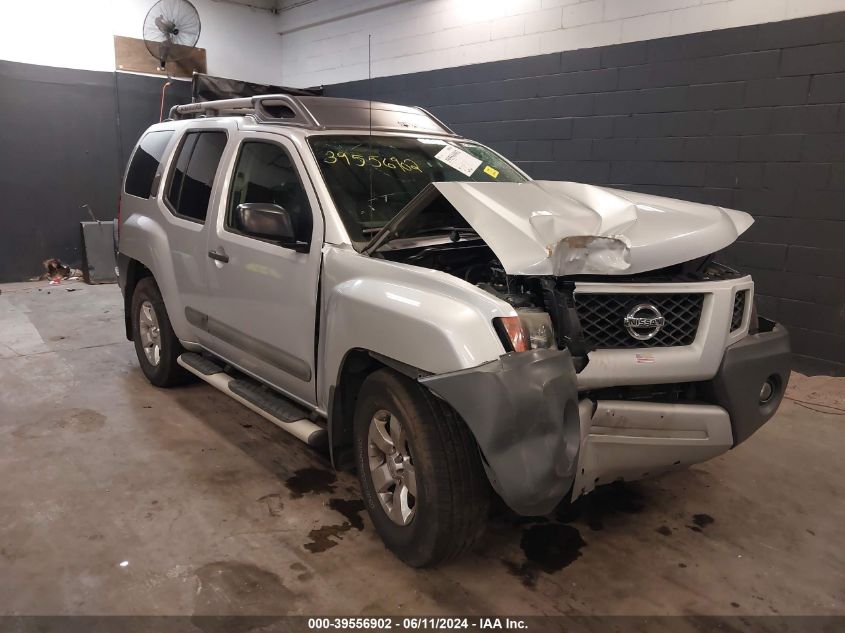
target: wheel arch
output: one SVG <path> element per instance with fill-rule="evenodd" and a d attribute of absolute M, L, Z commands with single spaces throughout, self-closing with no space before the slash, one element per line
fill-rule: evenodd
<path fill-rule="evenodd" d="M 358 394 L 363 383 L 369 375 L 381 369 L 387 368 L 404 375 L 416 381 L 429 373 L 402 362 L 363 348 L 354 348 L 347 351 L 340 364 L 336 380 L 329 390 L 328 425 L 329 446 L 332 463 L 336 469 L 349 469 L 355 461 L 352 454 L 353 438 L 353 418 Z"/>
<path fill-rule="evenodd" d="M 149 277 L 155 278 L 152 272 L 149 268 L 139 261 L 125 256 L 121 256 L 126 258 L 125 266 L 121 266 L 122 279 L 124 280 L 123 288 L 125 332 L 127 340 L 133 341 L 131 308 L 133 295 L 138 282 L 142 279 Z"/>

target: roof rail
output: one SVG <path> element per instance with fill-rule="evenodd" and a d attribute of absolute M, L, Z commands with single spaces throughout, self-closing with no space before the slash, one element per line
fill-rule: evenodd
<path fill-rule="evenodd" d="M 429 112 L 421 108 L 351 99 L 317 96 L 297 96 L 277 94 L 201 102 L 175 106 L 170 109 L 169 119 L 181 119 L 196 116 L 251 116 L 261 123 L 275 123 L 323 130 L 328 129 L 349 129 L 409 132 L 456 136 L 454 132 Z"/>
<path fill-rule="evenodd" d="M 307 110 L 295 99 L 288 95 L 278 94 L 210 101 L 173 106 L 170 111 L 169 118 L 174 119 L 181 119 L 196 115 L 213 116 L 236 116 L 251 115 L 261 122 L 282 121 L 287 124 L 314 127 L 318 124 Z"/>

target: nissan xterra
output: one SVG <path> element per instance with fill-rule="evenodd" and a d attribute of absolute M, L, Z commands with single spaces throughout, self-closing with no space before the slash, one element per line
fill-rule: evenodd
<path fill-rule="evenodd" d="M 708 460 L 743 442 L 777 411 L 789 376 L 789 342 L 785 328 L 756 314 L 753 279 L 715 261 L 714 254 L 734 242 L 754 221 L 745 212 L 573 182 L 535 181 L 494 151 L 457 135 L 423 109 L 364 101 L 277 95 L 176 106 L 167 121 L 149 127 L 134 151 L 124 179 L 118 256 L 128 338 L 134 342 L 141 368 L 152 384 L 168 388 L 196 375 L 310 445 L 327 448 L 335 468 L 355 467 L 372 523 L 389 549 L 411 566 L 434 565 L 469 549 L 484 525 L 493 490 L 515 513 L 540 516 L 609 482 L 646 478 Z"/>

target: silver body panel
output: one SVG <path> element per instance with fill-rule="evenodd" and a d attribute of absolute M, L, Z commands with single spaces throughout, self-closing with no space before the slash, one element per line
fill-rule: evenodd
<path fill-rule="evenodd" d="M 316 404 L 314 346 L 321 253 L 320 248 L 323 226 L 319 202 L 310 181 L 302 182 L 313 213 L 312 246 L 308 253 L 302 253 L 232 232 L 225 227 L 226 204 L 225 195 L 218 200 L 207 222 L 210 226 L 206 250 L 225 253 L 229 258 L 227 264 L 205 257 L 208 304 L 206 314 L 232 329 L 212 338 L 207 347 L 305 402 Z M 279 144 L 287 150 L 301 174 L 302 160 L 295 146 L 286 137 L 274 133 L 240 130 L 237 135 L 239 142 L 259 140 Z M 221 161 L 220 189 L 227 192 L 231 189 L 233 173 L 240 143 L 229 143 Z M 241 334 L 256 340 L 262 353 L 247 353 Z"/>
<path fill-rule="evenodd" d="M 161 290 L 175 333 L 189 350 L 206 350 L 324 416 L 343 361 L 353 349 L 373 352 L 433 375 L 474 368 L 497 359 L 506 352 L 491 324 L 493 318 L 517 315 L 511 305 L 469 283 L 445 273 L 360 254 L 355 251 L 306 139 L 317 134 L 362 134 L 361 128 L 318 130 L 259 123 L 247 116 L 164 122 L 150 130 L 175 130 L 155 179 L 154 195 L 148 200 L 123 194 L 120 253 L 149 267 Z M 511 274 L 555 274 L 549 250 L 564 237 L 575 235 L 622 236 L 631 250 L 631 273 L 683 262 L 726 246 L 751 224 L 750 216 L 741 212 L 572 183 L 531 182 L 485 186 L 462 183 L 437 183 L 438 188 L 478 231 Z M 729 418 L 724 408 L 601 401 L 594 416 L 582 407 L 582 441 L 578 495 L 610 475 L 636 478 L 673 465 L 679 458 L 684 465 L 709 458 L 731 447 Z M 588 365 L 578 376 L 578 389 L 709 380 L 717 373 L 726 348 L 748 335 L 753 288 L 750 277 L 726 281 L 668 284 L 615 283 L 610 275 L 606 283 L 576 282 L 575 293 L 621 293 L 700 292 L 706 295 L 697 335 L 692 345 L 674 348 L 593 350 Z M 229 232 L 223 227 L 226 203 L 239 146 L 248 137 L 279 143 L 292 155 L 314 213 L 311 251 L 302 253 Z M 161 200 L 175 149 L 186 130 L 224 129 L 229 137 L 215 181 L 206 223 L 201 224 L 175 217 Z M 749 290 L 742 327 L 730 333 L 733 296 L 739 290 Z M 223 250 L 231 259 L 225 264 L 208 258 L 208 250 Z M 378 132 L 383 136 L 407 136 L 407 132 Z"/>
<path fill-rule="evenodd" d="M 748 213 L 719 207 L 571 182 L 530 181 L 523 183 L 444 182 L 433 184 L 465 218 L 494 252 L 509 275 L 563 275 L 580 272 L 610 275 L 640 273 L 691 260 L 718 251 L 732 243 L 754 222 Z M 608 252 L 599 253 L 588 270 L 568 271 L 566 257 L 556 257 L 556 250 L 562 239 L 580 237 L 598 237 L 611 238 L 627 247 L 626 262 L 608 262 Z"/>
<path fill-rule="evenodd" d="M 474 286 L 445 273 L 414 266 L 363 256 L 349 248 L 327 246 L 324 250 L 324 287 L 320 341 L 321 389 L 324 403 L 344 356 L 352 349 L 369 350 L 429 373 L 438 374 L 474 367 L 499 357 L 505 350 L 491 326 L 493 317 L 516 315 L 511 306 Z"/>
<path fill-rule="evenodd" d="M 593 402 L 584 399 L 579 406 L 581 421 L 581 443 L 576 477 L 572 495 L 573 500 L 593 490 L 596 486 L 619 480 L 631 481 L 655 476 L 673 470 L 683 469 L 715 457 L 731 448 L 733 439 L 730 417 L 725 409 L 713 405 L 667 404 L 625 401 L 597 401 L 593 414 Z"/>

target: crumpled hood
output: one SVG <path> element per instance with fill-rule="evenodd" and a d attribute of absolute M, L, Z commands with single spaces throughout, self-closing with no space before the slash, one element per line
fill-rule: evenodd
<path fill-rule="evenodd" d="M 450 202 L 494 252 L 508 274 L 529 275 L 609 274 L 628 275 L 658 269 L 704 256 L 730 245 L 754 222 L 748 213 L 720 207 L 572 182 L 531 181 L 522 183 L 441 182 L 432 184 Z"/>

